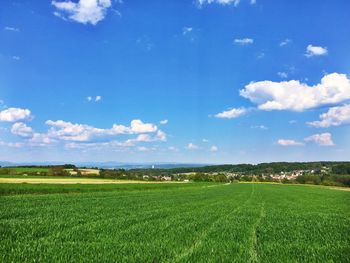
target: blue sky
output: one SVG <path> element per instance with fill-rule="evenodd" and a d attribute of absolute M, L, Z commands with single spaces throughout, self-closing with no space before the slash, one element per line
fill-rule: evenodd
<path fill-rule="evenodd" d="M 74 162 L 85 161 L 229 163 L 281 161 L 350 160 L 350 30 L 349 1 L 314 0 L 306 1 L 243 0 L 119 1 L 105 0 L 55 1 L 5 0 L 0 2 L 0 160 L 15 161 L 55 161 Z"/>

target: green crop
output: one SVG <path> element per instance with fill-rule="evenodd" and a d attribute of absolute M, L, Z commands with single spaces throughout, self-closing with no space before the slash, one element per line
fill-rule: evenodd
<path fill-rule="evenodd" d="M 179 262 L 350 262 L 350 192 L 310 186 L 259 184 L 191 184 L 107 185 L 0 185 L 0 262 Z"/>

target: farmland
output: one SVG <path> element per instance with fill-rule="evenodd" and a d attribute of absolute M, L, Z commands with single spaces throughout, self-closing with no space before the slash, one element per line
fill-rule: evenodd
<path fill-rule="evenodd" d="M 79 185 L 29 184 L 0 184 L 0 235 L 0 262 L 9 262 L 37 261 L 44 262 L 90 261 L 109 262 L 296 262 L 350 262 L 350 192 L 335 190 L 317 186 L 307 186 L 272 184 L 224 184 L 202 183 L 172 184 L 150 184 Z"/>

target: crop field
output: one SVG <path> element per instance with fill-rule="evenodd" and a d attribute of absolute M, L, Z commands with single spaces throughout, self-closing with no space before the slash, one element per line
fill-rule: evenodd
<path fill-rule="evenodd" d="M 156 262 L 350 262 L 350 192 L 314 186 L 304 186 L 269 184 L 227 184 L 189 183 L 185 184 L 66 185 L 0 184 L 0 262 L 7 262 Z"/>
<path fill-rule="evenodd" d="M 42 184 L 127 184 L 138 183 L 147 184 L 147 181 L 127 180 L 106 179 L 92 178 L 77 178 L 65 177 L 49 176 L 51 177 L 45 176 L 33 176 L 29 177 L 23 176 L 14 176 L 16 177 L 2 176 L 0 174 L 0 183 L 19 183 Z M 174 183 L 173 181 L 168 183 Z M 163 183 L 162 181 L 158 183 Z"/>

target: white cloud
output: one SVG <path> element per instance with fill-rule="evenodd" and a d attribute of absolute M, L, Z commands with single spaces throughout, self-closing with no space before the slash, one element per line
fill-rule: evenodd
<path fill-rule="evenodd" d="M 141 142 L 150 142 L 161 141 L 163 142 L 167 140 L 167 135 L 163 131 L 158 130 L 157 126 L 151 123 L 145 123 L 140 120 L 132 120 L 130 126 L 119 125 L 115 124 L 111 128 L 107 129 L 97 128 L 89 125 L 73 123 L 61 120 L 55 121 L 49 120 L 45 123 L 50 126 L 47 133 L 36 133 L 32 128 L 21 122 L 18 122 L 12 125 L 11 132 L 26 139 L 22 145 L 35 146 L 44 146 L 55 143 L 61 142 L 65 142 L 65 146 L 69 148 L 90 149 L 101 149 L 105 147 L 110 147 L 112 151 L 114 147 L 132 147 Z M 125 141 L 121 142 L 111 140 L 111 137 L 118 135 L 138 135 L 134 138 L 130 138 Z"/>
<path fill-rule="evenodd" d="M 320 121 L 315 121 L 306 123 L 311 126 L 318 127 L 323 127 L 338 126 L 344 124 L 350 124 L 350 104 L 346 104 L 346 105 L 334 107 L 330 108 L 327 112 L 320 115 Z"/>
<path fill-rule="evenodd" d="M 237 7 L 240 2 L 240 0 L 197 0 L 198 7 L 199 5 L 200 7 L 206 4 L 211 4 L 213 3 L 223 5 L 228 5 L 232 4 Z"/>
<path fill-rule="evenodd" d="M 217 152 L 218 151 L 218 147 L 214 145 L 212 147 L 211 145 L 210 151 L 213 152 Z"/>
<path fill-rule="evenodd" d="M 279 82 L 267 81 L 251 82 L 250 84 L 246 85 L 244 89 L 240 90 L 240 95 L 245 98 L 258 105 L 258 108 L 262 110 L 280 110 L 303 111 L 307 109 L 315 108 L 320 106 L 340 103 L 349 99 L 350 99 L 350 81 L 345 74 L 333 73 L 325 76 L 321 79 L 321 83 L 313 86 L 309 86 L 296 80 L 285 81 Z"/>
<path fill-rule="evenodd" d="M 50 126 L 52 126 L 51 127 L 48 133 L 50 137 L 55 138 L 62 140 L 73 141 L 88 141 L 92 139 L 94 137 L 100 135 L 104 135 L 106 134 L 106 130 L 93 127 L 88 125 L 82 124 L 73 124 L 73 123 L 60 120 L 56 121 L 49 120 L 45 123 Z"/>
<path fill-rule="evenodd" d="M 183 27 L 182 34 L 185 35 L 186 35 L 192 32 L 193 30 L 193 28 L 191 27 Z"/>
<path fill-rule="evenodd" d="M 59 2 L 57 1 L 52 1 L 52 5 L 58 10 L 54 12 L 55 15 L 60 17 L 64 19 L 68 18 L 79 23 L 96 25 L 100 21 L 104 19 L 107 11 L 112 5 L 111 0 L 79 0 L 78 3 L 70 1 Z"/>
<path fill-rule="evenodd" d="M 97 102 L 98 102 L 102 100 L 102 96 L 98 95 L 97 96 L 96 95 L 94 99 L 92 96 L 87 96 L 86 99 L 88 102 L 94 102 L 92 101 Z"/>
<path fill-rule="evenodd" d="M 18 28 L 7 26 L 5 26 L 4 29 L 5 31 L 20 32 L 20 29 Z"/>
<path fill-rule="evenodd" d="M 151 141 L 151 136 L 148 134 L 141 134 L 137 136 L 136 141 L 141 142 L 147 142 Z"/>
<path fill-rule="evenodd" d="M 160 141 L 165 141 L 167 140 L 167 136 L 166 135 L 163 131 L 159 130 L 158 130 L 156 135 L 156 139 Z"/>
<path fill-rule="evenodd" d="M 332 135 L 329 133 L 323 133 L 321 134 L 315 134 L 304 139 L 305 141 L 310 142 L 314 142 L 319 145 L 322 146 L 333 146 L 335 145 L 332 139 Z"/>
<path fill-rule="evenodd" d="M 20 120 L 24 120 L 32 118 L 31 113 L 31 111 L 27 109 L 17 108 L 9 108 L 0 112 L 0 121 L 9 122 L 15 122 Z"/>
<path fill-rule="evenodd" d="M 124 134 L 135 134 L 154 133 L 158 131 L 156 135 L 158 140 L 166 141 L 166 136 L 164 132 L 158 130 L 157 126 L 153 124 L 149 123 L 144 123 L 140 120 L 135 120 L 131 121 L 130 127 L 115 124 L 109 129 L 103 129 L 84 124 L 75 124 L 61 120 L 55 121 L 49 120 L 45 123 L 51 127 L 48 132 L 49 137 L 62 140 L 71 141 L 78 141 L 83 142 L 90 141 L 97 137 L 102 137 L 119 135 Z"/>
<path fill-rule="evenodd" d="M 157 130 L 157 126 L 153 124 L 149 123 L 144 123 L 140 120 L 135 120 L 131 121 L 131 131 L 134 133 L 145 133 L 156 132 Z"/>
<path fill-rule="evenodd" d="M 32 137 L 29 141 L 29 145 L 34 146 L 46 146 L 53 143 L 57 142 L 57 140 L 53 138 L 49 138 L 51 137 L 47 134 L 39 133 L 34 133 Z"/>
<path fill-rule="evenodd" d="M 206 143 L 210 141 L 209 140 L 205 138 L 204 139 L 203 137 L 202 142 Z"/>
<path fill-rule="evenodd" d="M 185 147 L 190 150 L 195 150 L 200 148 L 196 145 L 192 143 L 190 143 Z"/>
<path fill-rule="evenodd" d="M 268 130 L 268 127 L 267 127 L 263 125 L 254 125 L 256 126 L 251 126 L 251 128 L 255 129 Z"/>
<path fill-rule="evenodd" d="M 168 120 L 166 118 L 165 120 L 161 120 L 160 123 L 162 125 L 164 125 L 168 123 Z"/>
<path fill-rule="evenodd" d="M 301 146 L 305 144 L 302 143 L 294 140 L 288 139 L 280 139 L 277 141 L 277 145 L 278 144 L 282 146 Z"/>
<path fill-rule="evenodd" d="M 229 110 L 221 112 L 222 113 L 218 113 L 213 117 L 220 118 L 225 118 L 230 119 L 239 117 L 245 115 L 248 111 L 247 109 L 243 108 L 234 108 Z"/>
<path fill-rule="evenodd" d="M 291 40 L 290 39 L 286 39 L 282 41 L 281 41 L 279 45 L 282 47 L 287 45 L 291 43 Z"/>
<path fill-rule="evenodd" d="M 309 45 L 308 45 L 306 49 L 306 50 L 305 56 L 307 57 L 318 56 L 327 55 L 328 53 L 328 51 L 326 47 L 317 46 Z"/>
<path fill-rule="evenodd" d="M 11 133 L 12 133 L 19 136 L 24 137 L 31 137 L 33 134 L 33 129 L 25 124 L 26 123 L 20 122 L 16 122 L 18 123 L 14 123 L 11 128 Z"/>
<path fill-rule="evenodd" d="M 197 34 L 195 33 L 199 30 L 196 30 L 192 27 L 183 27 L 182 29 L 182 33 L 183 37 L 184 37 L 191 41 L 192 42 L 194 42 L 197 38 Z"/>
<path fill-rule="evenodd" d="M 288 76 L 289 75 L 285 72 L 278 72 L 277 75 L 281 78 L 287 78 Z"/>
<path fill-rule="evenodd" d="M 254 40 L 250 38 L 244 38 L 242 39 L 234 39 L 234 43 L 240 45 L 246 45 L 253 44 L 254 42 Z"/>
<path fill-rule="evenodd" d="M 252 5 L 256 4 L 256 0 L 250 0 L 250 4 Z"/>

